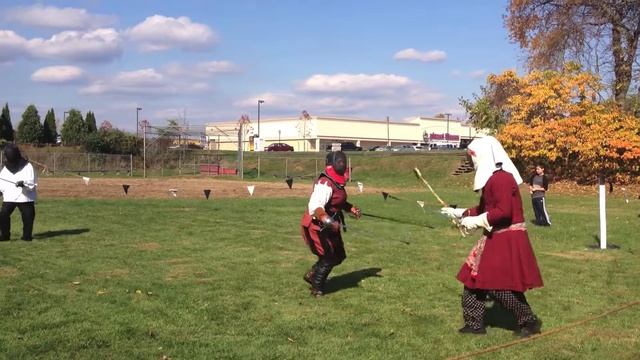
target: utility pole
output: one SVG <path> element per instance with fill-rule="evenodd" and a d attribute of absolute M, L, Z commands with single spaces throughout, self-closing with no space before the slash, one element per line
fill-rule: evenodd
<path fill-rule="evenodd" d="M 387 146 L 390 146 L 390 129 L 389 129 L 390 127 L 389 116 L 386 117 L 387 123 Z"/>

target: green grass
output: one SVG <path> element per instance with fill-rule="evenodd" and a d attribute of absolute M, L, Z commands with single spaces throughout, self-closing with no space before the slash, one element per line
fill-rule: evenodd
<path fill-rule="evenodd" d="M 349 229 L 345 236 L 348 259 L 332 273 L 328 295 L 320 299 L 310 297 L 302 276 L 314 259 L 300 239 L 298 224 L 307 199 L 123 200 L 42 200 L 37 204 L 36 241 L 28 243 L 17 240 L 0 244 L 0 358 L 13 359 L 155 359 L 167 356 L 173 359 L 309 359 L 434 359 L 454 356 L 513 341 L 511 331 L 493 327 L 485 337 L 459 336 L 456 330 L 461 324 L 460 296 L 461 286 L 454 277 L 477 236 L 462 238 L 438 213 L 439 207 L 427 192 L 403 192 L 384 202 L 379 195 L 353 195 L 350 199 L 369 213 L 392 219 L 384 220 L 369 218 L 348 221 Z M 640 291 L 637 232 L 640 202 L 610 198 L 608 210 L 609 241 L 622 249 L 604 251 L 587 249 L 597 234 L 597 197 L 552 195 L 547 199 L 554 226 L 547 228 L 530 227 L 530 235 L 546 286 L 527 293 L 529 301 L 544 322 L 543 331 L 549 331 L 638 299 Z M 477 358 L 484 359 L 634 359 L 640 357 L 640 310 L 636 307 L 533 341 Z M 456 184 L 438 189 L 443 197 L 462 206 L 475 204 L 477 195 Z M 17 211 L 13 219 L 13 237 L 18 239 L 21 223 Z M 427 200 L 424 214 L 414 201 Z M 525 194 L 525 211 L 531 217 L 531 207 Z"/>

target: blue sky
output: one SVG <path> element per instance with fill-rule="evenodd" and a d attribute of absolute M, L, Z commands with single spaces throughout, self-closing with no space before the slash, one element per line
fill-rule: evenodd
<path fill-rule="evenodd" d="M 413 1 L 317 0 L 137 1 L 21 1 L 3 0 L 0 7 L 0 103 L 9 102 L 14 127 L 28 104 L 36 105 L 43 119 L 48 108 L 54 108 L 59 119 L 70 108 L 94 112 L 99 123 L 107 119 L 117 128 L 135 131 L 136 107 L 141 107 L 140 117 L 157 126 L 165 125 L 168 119 L 185 120 L 195 126 L 217 121 L 232 121 L 247 113 L 253 122 L 257 116 L 257 100 L 262 98 L 261 117 L 297 116 L 305 109 L 312 115 L 333 115 L 363 118 L 400 120 L 420 115 L 429 116 L 449 111 L 455 117 L 464 118 L 465 114 L 458 104 L 458 97 L 470 97 L 484 82 L 487 74 L 517 68 L 521 63 L 520 50 L 509 41 L 502 19 L 507 0 Z"/>

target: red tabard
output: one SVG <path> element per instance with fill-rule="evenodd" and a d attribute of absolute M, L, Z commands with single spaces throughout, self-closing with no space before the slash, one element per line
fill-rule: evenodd
<path fill-rule="evenodd" d="M 334 232 L 329 229 L 322 230 L 322 224 L 311 216 L 306 208 L 301 221 L 301 230 L 304 241 L 310 248 L 313 253 L 319 256 L 331 257 L 337 263 L 341 263 L 346 257 L 343 241 L 340 232 Z M 330 186 L 332 190 L 332 195 L 329 201 L 324 208 L 329 216 L 334 216 L 334 220 L 340 222 L 342 217 L 334 214 L 342 213 L 340 212 L 350 205 L 347 202 L 347 194 L 345 188 L 334 183 L 327 175 L 323 174 L 316 180 L 315 184 L 326 184 Z"/>
<path fill-rule="evenodd" d="M 458 280 L 468 287 L 474 289 L 525 291 L 534 288 L 543 286 L 543 282 L 532 247 L 530 243 L 524 222 L 522 202 L 518 186 L 510 173 L 499 170 L 490 177 L 482 191 L 480 203 L 477 207 L 469 209 L 469 216 L 475 216 L 488 211 L 488 222 L 493 228 L 491 232 L 485 231 L 486 240 L 477 267 L 477 274 L 473 273 L 468 263 L 464 263 L 457 276 Z"/>

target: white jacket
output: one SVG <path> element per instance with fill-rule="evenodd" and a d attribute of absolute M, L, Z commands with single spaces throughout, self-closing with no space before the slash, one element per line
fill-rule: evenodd
<path fill-rule="evenodd" d="M 36 199 L 37 176 L 32 165 L 28 162 L 22 169 L 14 174 L 12 173 L 4 166 L 0 172 L 0 190 L 2 194 L 4 202 L 14 202 L 19 203 L 34 202 Z M 23 181 L 26 187 L 18 187 L 14 184 L 19 181 Z"/>

